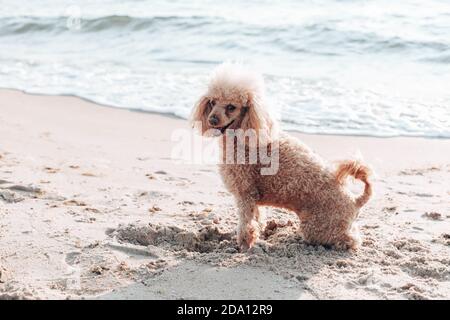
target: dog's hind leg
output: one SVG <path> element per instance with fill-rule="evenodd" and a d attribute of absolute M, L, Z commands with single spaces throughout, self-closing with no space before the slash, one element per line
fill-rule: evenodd
<path fill-rule="evenodd" d="M 256 220 L 260 215 L 258 208 L 254 199 L 250 198 L 242 198 L 237 201 L 239 218 L 239 223 L 237 233 L 237 240 L 241 251 L 245 251 L 251 248 L 255 242 L 258 237 L 258 223 Z"/>
<path fill-rule="evenodd" d="M 305 241 L 311 244 L 318 245 L 323 245 L 330 246 L 336 249 L 341 250 L 356 249 L 360 242 L 360 239 L 358 234 L 356 225 L 353 224 L 353 217 L 350 217 L 343 214 L 337 214 L 317 213 L 312 214 L 308 214 L 308 216 L 303 218 L 301 222 L 301 232 Z"/>

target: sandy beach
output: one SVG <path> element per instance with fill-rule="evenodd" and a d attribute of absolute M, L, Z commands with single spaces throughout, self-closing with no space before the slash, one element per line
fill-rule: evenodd
<path fill-rule="evenodd" d="M 388 138 L 294 134 L 330 162 L 359 155 L 374 168 L 374 196 L 357 219 L 364 241 L 357 252 L 342 252 L 306 245 L 296 231 L 299 222 L 294 214 L 277 209 L 266 209 L 267 226 L 254 248 L 245 253 L 238 252 L 235 237 L 237 219 L 233 199 L 223 186 L 215 165 L 195 165 L 175 163 L 171 158 L 173 143 L 171 136 L 175 129 L 189 129 L 187 121 L 166 116 L 101 106 L 73 97 L 29 95 L 15 90 L 0 90 L 0 299 L 348 299 L 450 299 L 450 139 Z"/>

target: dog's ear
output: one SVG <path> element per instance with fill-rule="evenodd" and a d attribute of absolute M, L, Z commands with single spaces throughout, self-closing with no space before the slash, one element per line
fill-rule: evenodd
<path fill-rule="evenodd" d="M 207 129 L 208 129 L 207 120 L 210 110 L 211 112 L 209 103 L 210 99 L 206 96 L 202 96 L 198 101 L 194 107 L 193 111 L 191 115 L 190 120 L 192 127 L 198 130 L 202 134 L 204 134 Z"/>
<path fill-rule="evenodd" d="M 266 110 L 263 99 L 258 96 L 253 94 L 249 94 L 246 108 L 246 112 L 243 119 L 241 123 L 241 128 L 245 130 L 251 129 L 255 130 L 257 135 L 261 138 L 270 138 L 272 130 L 274 124 L 270 116 Z"/>

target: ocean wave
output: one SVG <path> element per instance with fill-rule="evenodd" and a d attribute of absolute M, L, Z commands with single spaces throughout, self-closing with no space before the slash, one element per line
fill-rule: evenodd
<path fill-rule="evenodd" d="M 404 38 L 397 35 L 393 36 L 382 35 L 370 30 L 345 30 L 337 26 L 338 22 L 332 19 L 318 23 L 273 26 L 258 25 L 212 16 L 166 16 L 138 17 L 115 15 L 92 18 L 83 18 L 79 20 L 79 26 L 74 30 L 70 28 L 68 17 L 36 17 L 32 16 L 14 17 L 0 17 L 0 36 L 21 36 L 39 34 L 46 34 L 52 35 L 64 33 L 75 35 L 109 32 L 116 34 L 156 33 L 169 34 L 182 43 L 185 36 L 199 33 L 199 37 L 205 41 L 214 40 L 221 36 L 227 36 L 227 41 L 208 41 L 213 45 L 225 49 L 246 49 L 245 43 L 249 43 L 257 49 L 265 50 L 264 46 L 272 46 L 274 50 L 282 50 L 293 53 L 303 53 L 327 56 L 335 56 L 344 55 L 350 52 L 358 54 L 367 53 L 412 52 L 424 50 L 439 53 L 450 50 L 450 42 L 441 42 L 434 40 L 427 41 Z"/>
<path fill-rule="evenodd" d="M 52 0 L 56 8 L 48 3 L 49 11 L 33 4 L 23 3 L 0 13 L 0 87 L 18 88 L 38 93 L 62 94 L 68 93 L 90 99 L 105 105 L 172 114 L 185 118 L 206 84 L 209 71 L 222 61 L 235 60 L 250 64 L 265 75 L 268 93 L 285 127 L 305 132 L 385 136 L 406 135 L 450 138 L 450 94 L 447 87 L 450 82 L 450 31 L 447 18 L 440 9 L 408 10 L 417 7 L 415 2 L 401 3 L 393 13 L 369 11 L 359 2 L 325 1 L 335 5 L 333 10 L 325 10 L 321 0 L 301 4 L 288 0 L 294 7 L 257 0 L 246 3 L 222 4 L 218 6 L 212 1 L 192 6 L 175 2 L 152 2 L 152 11 L 147 3 L 139 2 L 79 4 L 80 19 L 75 15 L 68 17 L 67 8 Z M 284 9 L 286 19 L 280 15 L 279 8 Z"/>
<path fill-rule="evenodd" d="M 147 30 L 157 25 L 170 25 L 182 28 L 189 27 L 201 27 L 206 25 L 212 23 L 211 18 L 199 16 L 158 16 L 145 18 L 141 17 L 137 17 L 114 15 L 94 18 L 62 17 L 37 17 L 33 16 L 15 17 L 4 17 L 0 18 L 0 24 L 2 27 L 0 31 L 0 35 L 12 35 L 28 33 L 63 32 L 69 32 L 73 31 L 68 26 L 68 19 L 79 19 L 80 27 L 78 31 L 81 33 L 88 32 L 99 32 L 118 29 L 126 31 L 132 31 Z"/>
<path fill-rule="evenodd" d="M 62 27 L 62 18 L 50 19 L 45 18 L 29 17 L 16 17 L 12 18 L 1 18 L 0 21 L 1 28 L 0 29 L 0 36 L 15 35 L 27 34 L 34 33 L 45 33 L 57 31 L 64 31 Z"/>
<path fill-rule="evenodd" d="M 435 63 L 440 64 L 450 64 L 450 53 L 446 53 L 448 54 L 442 54 L 438 56 L 432 57 L 430 57 L 422 59 L 422 61 L 427 62 Z"/>

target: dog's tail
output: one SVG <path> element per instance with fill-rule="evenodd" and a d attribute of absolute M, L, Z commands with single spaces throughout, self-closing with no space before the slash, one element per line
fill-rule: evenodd
<path fill-rule="evenodd" d="M 356 179 L 361 180 L 365 185 L 363 194 L 355 199 L 355 203 L 358 208 L 360 208 L 367 203 L 370 198 L 372 194 L 372 186 L 368 179 L 371 174 L 370 168 L 364 165 L 360 162 L 356 160 L 348 160 L 340 163 L 335 173 L 335 176 L 339 184 L 344 184 L 347 177 L 352 176 Z"/>

